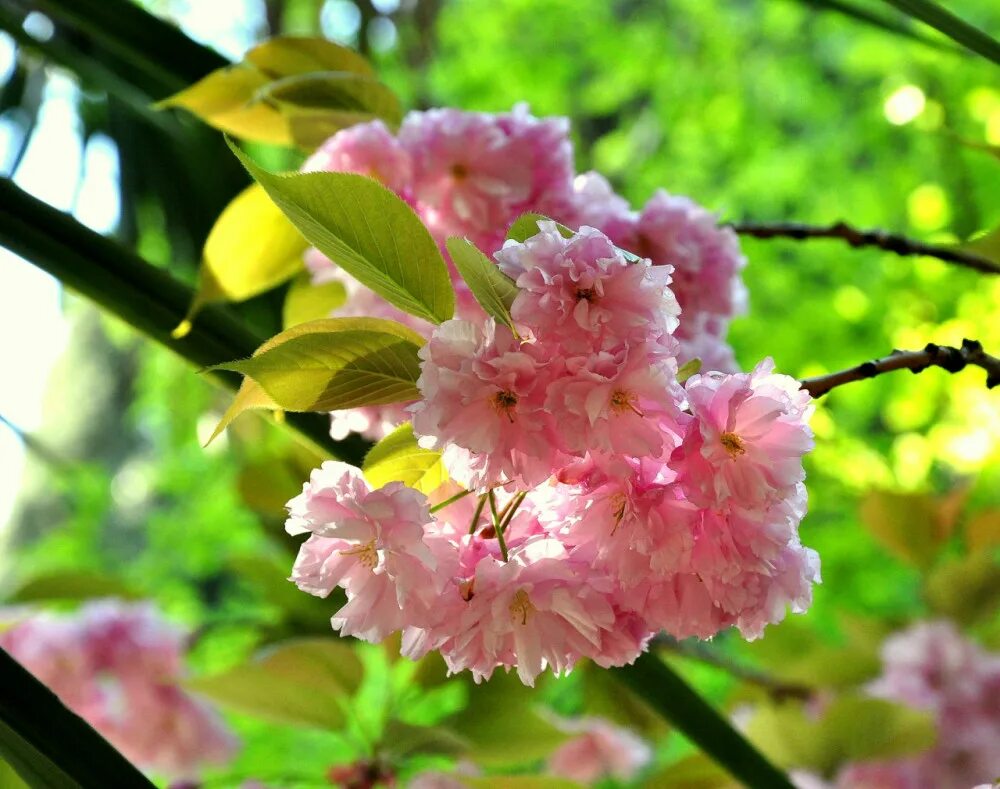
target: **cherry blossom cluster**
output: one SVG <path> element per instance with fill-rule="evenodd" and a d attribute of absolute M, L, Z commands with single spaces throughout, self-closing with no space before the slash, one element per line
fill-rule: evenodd
<path fill-rule="evenodd" d="M 740 273 L 745 263 L 735 232 L 719 226 L 715 215 L 689 199 L 658 191 L 638 213 L 613 191 L 609 183 L 597 173 L 575 174 L 568 122 L 565 118 L 537 119 L 521 105 L 509 113 L 491 114 L 444 109 L 408 113 L 395 137 L 380 121 L 353 126 L 334 134 L 307 160 L 303 170 L 362 173 L 377 179 L 412 205 L 448 257 L 443 243 L 450 236 L 466 237 L 489 256 L 501 249 L 510 223 L 529 210 L 573 227 L 590 226 L 601 230 L 618 246 L 650 259 L 654 265 L 674 266 L 673 290 L 684 312 L 675 333 L 681 363 L 698 357 L 708 369 L 733 372 L 738 368 L 725 338 L 729 320 L 745 310 L 746 296 Z M 310 250 L 305 257 L 316 284 L 337 280 L 345 285 L 349 298 L 337 315 L 381 317 L 397 320 L 429 337 L 431 326 L 425 321 L 406 315 L 354 281 L 316 250 Z M 407 418 L 401 406 L 389 405 L 334 412 L 331 433 L 338 440 L 355 431 L 377 440 Z M 460 278 L 453 272 L 459 317 L 481 323 L 485 316 Z"/>
<path fill-rule="evenodd" d="M 164 621 L 152 607 L 109 600 L 86 604 L 71 616 L 40 612 L 18 618 L 0 634 L 0 645 L 137 766 L 163 776 L 178 779 L 195 777 L 204 765 L 227 762 L 236 752 L 237 742 L 214 711 L 182 690 L 184 635 Z"/>
<path fill-rule="evenodd" d="M 401 630 L 403 653 L 414 659 L 438 649 L 452 672 L 469 669 L 478 681 L 499 666 L 516 669 L 527 685 L 546 667 L 561 674 L 585 656 L 606 667 L 632 662 L 656 632 L 707 638 L 732 625 L 752 639 L 791 610 L 806 610 L 819 575 L 817 555 L 799 543 L 797 528 L 806 508 L 802 456 L 812 447 L 809 395 L 766 360 L 749 373 L 709 372 L 678 381 L 678 303 L 670 287 L 671 268 L 629 258 L 600 231 L 586 226 L 567 239 L 553 222 L 540 221 L 538 233 L 522 243 L 509 241 L 496 254 L 497 266 L 517 284 L 509 326 L 492 319 L 448 321 L 437 327 L 421 351 L 420 400 L 408 409 L 421 446 L 438 450 L 454 485 L 437 491 L 433 500 L 396 482 L 372 491 L 358 471 L 342 463 L 324 463 L 289 506 L 288 532 L 308 533 L 291 576 L 300 589 L 322 596 L 342 586 L 349 602 L 332 618 L 340 632 L 375 642 Z"/>
<path fill-rule="evenodd" d="M 888 787 L 892 789 L 965 789 L 977 785 L 992 785 L 1000 773 L 1000 655 L 986 652 L 960 634 L 949 621 L 920 623 L 887 639 L 882 648 L 883 674 L 867 688 L 872 695 L 898 702 L 933 714 L 937 736 L 935 746 L 919 756 L 889 761 L 859 763 L 846 766 L 838 773 L 832 786 L 836 789 L 862 789 Z M 809 774 L 801 774 L 796 782 L 803 789 L 828 789 L 831 785 Z"/>

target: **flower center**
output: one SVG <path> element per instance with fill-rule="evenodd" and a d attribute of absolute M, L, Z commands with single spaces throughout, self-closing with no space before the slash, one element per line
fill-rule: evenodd
<path fill-rule="evenodd" d="M 461 181 L 465 179 L 468 175 L 468 168 L 462 163 L 455 163 L 451 168 L 451 173 L 454 180 Z"/>
<path fill-rule="evenodd" d="M 637 406 L 638 396 L 637 394 L 620 389 L 616 389 L 612 394 L 610 402 L 612 411 L 618 414 L 622 414 L 626 411 L 630 411 L 643 418 L 644 414 Z"/>
<path fill-rule="evenodd" d="M 613 495 L 610 500 L 610 504 L 614 520 L 614 526 L 611 533 L 613 536 L 622 521 L 626 510 L 627 500 L 624 493 L 619 492 Z"/>
<path fill-rule="evenodd" d="M 510 422 L 514 423 L 514 411 L 518 402 L 518 398 L 516 394 L 509 390 L 501 390 L 494 395 L 491 401 L 494 409 L 497 413 L 506 415 Z"/>
<path fill-rule="evenodd" d="M 536 610 L 532 604 L 526 591 L 522 588 L 515 593 L 509 608 L 512 620 L 516 622 L 519 618 L 522 625 L 526 625 L 530 614 Z"/>
<path fill-rule="evenodd" d="M 745 442 L 736 433 L 730 432 L 724 432 L 720 437 L 720 441 L 730 457 L 735 458 L 746 453 Z"/>
<path fill-rule="evenodd" d="M 575 293 L 577 301 L 585 300 L 589 303 L 593 303 L 596 299 L 595 289 L 592 287 L 587 288 L 578 288 Z"/>
<path fill-rule="evenodd" d="M 459 591 L 463 600 L 467 602 L 473 598 L 475 594 L 474 588 L 475 578 L 473 578 L 459 583 Z"/>
<path fill-rule="evenodd" d="M 375 541 L 372 540 L 366 543 L 358 545 L 350 549 L 339 551 L 343 555 L 349 555 L 356 556 L 359 562 L 365 566 L 370 570 L 374 570 L 378 563 L 378 553 L 375 545 Z"/>

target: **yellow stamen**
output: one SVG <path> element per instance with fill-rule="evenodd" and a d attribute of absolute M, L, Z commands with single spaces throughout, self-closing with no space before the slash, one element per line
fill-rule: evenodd
<path fill-rule="evenodd" d="M 475 578 L 461 582 L 459 585 L 460 594 L 463 600 L 467 602 L 471 600 L 475 595 L 474 586 Z"/>
<path fill-rule="evenodd" d="M 611 534 L 614 535 L 624 516 L 626 508 L 627 502 L 626 496 L 622 493 L 618 493 L 611 496 L 610 503 L 615 522 Z"/>
<path fill-rule="evenodd" d="M 465 179 L 468 175 L 468 169 L 463 163 L 455 163 L 451 169 L 451 173 L 454 179 L 460 181 Z"/>
<path fill-rule="evenodd" d="M 365 543 L 352 548 L 339 551 L 343 555 L 350 555 L 357 556 L 359 561 L 370 570 L 374 570 L 378 563 L 378 554 L 374 540 Z"/>
<path fill-rule="evenodd" d="M 530 614 L 536 610 L 532 604 L 526 591 L 522 588 L 516 592 L 509 607 L 512 619 L 516 622 L 519 617 L 521 625 L 526 625 Z"/>
<path fill-rule="evenodd" d="M 613 392 L 610 401 L 611 407 L 614 412 L 620 414 L 626 411 L 630 411 L 641 417 L 645 416 L 637 406 L 638 396 L 634 393 L 619 389 Z"/>
<path fill-rule="evenodd" d="M 736 433 L 730 432 L 725 432 L 720 437 L 720 441 L 730 457 L 735 458 L 746 453 L 745 442 Z"/>

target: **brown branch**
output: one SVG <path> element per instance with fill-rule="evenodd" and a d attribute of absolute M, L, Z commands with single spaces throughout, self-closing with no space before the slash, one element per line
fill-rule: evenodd
<path fill-rule="evenodd" d="M 894 350 L 891 355 L 865 362 L 846 370 L 802 380 L 800 385 L 814 397 L 819 397 L 836 387 L 848 383 L 874 377 L 891 371 L 907 369 L 914 373 L 919 373 L 931 366 L 939 367 L 953 373 L 960 371 L 969 365 L 981 367 L 987 372 L 986 386 L 991 389 L 1000 385 L 1000 359 L 987 354 L 979 341 L 964 339 L 961 348 L 928 344 L 923 350 L 915 351 Z"/>
<path fill-rule="evenodd" d="M 732 662 L 729 658 L 703 643 L 692 640 L 680 641 L 664 633 L 659 633 L 650 644 L 652 648 L 667 651 L 684 658 L 695 660 L 719 669 L 738 679 L 761 688 L 776 700 L 793 699 L 808 700 L 814 694 L 814 689 L 804 684 L 783 681 L 750 667 Z"/>
<path fill-rule="evenodd" d="M 876 247 L 903 256 L 927 256 L 989 274 L 1000 275 L 1000 263 L 977 254 L 954 247 L 929 244 L 908 238 L 904 236 L 880 230 L 860 230 L 840 221 L 828 226 L 815 226 L 796 223 L 771 223 L 731 222 L 726 224 L 739 234 L 762 239 L 785 238 L 800 240 L 819 238 L 841 239 L 852 247 Z"/>

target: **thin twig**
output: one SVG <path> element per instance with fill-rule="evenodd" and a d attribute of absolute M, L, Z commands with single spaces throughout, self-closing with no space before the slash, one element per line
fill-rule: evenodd
<path fill-rule="evenodd" d="M 800 381 L 801 386 L 814 397 L 818 397 L 843 384 L 870 378 L 896 370 L 908 369 L 915 374 L 933 366 L 939 367 L 953 373 L 960 371 L 969 365 L 981 367 L 987 372 L 986 386 L 991 389 L 1000 385 L 1000 359 L 986 353 L 979 341 L 964 339 L 961 348 L 929 344 L 923 350 L 915 351 L 894 350 L 891 355 L 865 362 L 849 369 Z"/>
<path fill-rule="evenodd" d="M 933 245 L 881 230 L 860 230 L 840 221 L 828 226 L 817 226 L 788 222 L 771 223 L 733 222 L 726 224 L 739 234 L 762 239 L 785 238 L 800 240 L 819 238 L 841 239 L 853 247 L 876 247 L 903 256 L 923 255 L 989 274 L 1000 275 L 1000 263 L 957 247 Z"/>
<path fill-rule="evenodd" d="M 738 679 L 761 688 L 776 700 L 789 699 L 808 699 L 814 694 L 814 689 L 804 684 L 783 681 L 747 666 L 735 663 L 725 656 L 703 643 L 678 640 L 662 632 L 653 639 L 651 647 L 668 651 L 681 657 L 696 660 L 724 671 Z"/>

